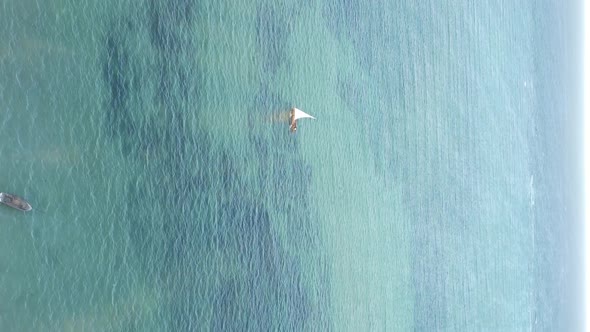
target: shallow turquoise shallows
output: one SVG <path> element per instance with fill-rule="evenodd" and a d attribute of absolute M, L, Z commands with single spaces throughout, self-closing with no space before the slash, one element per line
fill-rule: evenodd
<path fill-rule="evenodd" d="M 0 205 L 0 331 L 436 331 L 567 330 L 581 324 L 576 293 L 580 288 L 577 186 L 575 148 L 565 142 L 576 138 L 567 127 L 576 122 L 576 93 L 571 88 L 575 66 L 568 62 L 576 42 L 569 37 L 568 7 L 546 1 L 318 1 L 64 0 L 1 0 L 0 9 L 0 191 L 24 197 L 34 208 L 26 213 Z M 317 118 L 299 120 L 296 134 L 289 133 L 289 111 L 294 106 Z"/>

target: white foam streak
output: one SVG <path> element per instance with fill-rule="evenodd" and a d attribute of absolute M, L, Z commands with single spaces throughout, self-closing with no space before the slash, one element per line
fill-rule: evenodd
<path fill-rule="evenodd" d="M 585 196 L 584 198 L 585 212 L 585 281 L 584 285 L 585 291 L 585 309 L 586 325 L 585 330 L 590 332 L 590 242 L 590 153 L 590 99 L 590 44 L 589 40 L 590 36 L 590 0 L 584 1 L 584 59 L 584 135 L 584 166 Z"/>

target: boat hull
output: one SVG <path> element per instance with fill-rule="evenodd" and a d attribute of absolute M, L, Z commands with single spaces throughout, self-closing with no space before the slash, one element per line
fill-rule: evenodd
<path fill-rule="evenodd" d="M 27 201 L 20 197 L 12 194 L 6 193 L 0 193 L 0 203 L 2 203 L 13 208 L 17 209 L 21 211 L 28 211 L 33 210 L 31 206 Z"/>

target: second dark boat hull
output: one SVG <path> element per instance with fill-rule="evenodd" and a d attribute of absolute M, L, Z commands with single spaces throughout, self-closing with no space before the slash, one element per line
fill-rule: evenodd
<path fill-rule="evenodd" d="M 2 203 L 16 209 L 23 211 L 28 211 L 33 210 L 31 206 L 27 201 L 20 197 L 12 194 L 6 193 L 0 193 L 0 203 Z"/>

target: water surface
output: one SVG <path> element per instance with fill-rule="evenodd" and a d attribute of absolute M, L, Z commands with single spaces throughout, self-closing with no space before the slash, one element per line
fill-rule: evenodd
<path fill-rule="evenodd" d="M 214 330 L 561 330 L 579 326 L 582 316 L 577 311 L 579 228 L 579 160 L 575 149 L 578 93 L 571 89 L 575 44 L 570 34 L 570 7 L 532 1 L 453 4 L 328 1 L 261 1 L 239 4 L 229 1 L 63 1 L 47 3 L 8 1 L 0 16 L 0 116 L 2 168 L 1 190 L 24 196 L 35 206 L 31 214 L 0 208 L 0 329 L 8 331 L 61 330 L 171 331 Z M 300 122 L 296 136 L 289 133 L 287 124 L 270 120 L 294 105 L 319 119 Z"/>

